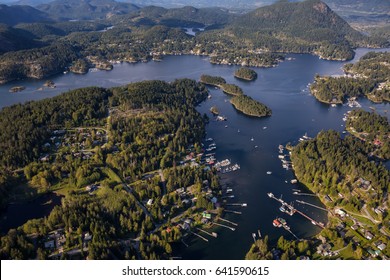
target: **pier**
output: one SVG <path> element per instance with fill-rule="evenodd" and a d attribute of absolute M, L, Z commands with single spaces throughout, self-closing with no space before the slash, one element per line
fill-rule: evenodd
<path fill-rule="evenodd" d="M 227 228 L 233 231 L 235 231 L 235 228 L 229 226 L 214 222 L 212 222 L 212 224 L 216 224 L 215 225 Z"/>
<path fill-rule="evenodd" d="M 291 231 L 292 230 L 285 227 L 284 228 L 284 229 L 294 236 L 298 241 L 300 239 Z"/>
<path fill-rule="evenodd" d="M 291 205 L 285 202 L 283 199 L 275 197 L 273 193 L 269 193 L 267 194 L 270 198 L 274 199 L 280 203 L 285 207 L 288 208 L 285 210 L 289 209 L 289 212 L 285 211 L 292 216 L 295 213 L 297 213 L 301 215 L 307 219 L 310 220 L 313 225 L 316 225 L 324 229 L 324 227 L 323 223 L 319 222 L 316 221 L 307 215 L 296 209 Z"/>
<path fill-rule="evenodd" d="M 235 226 L 238 226 L 238 224 L 230 221 L 222 218 L 220 217 L 218 217 L 218 219 L 227 223 L 231 224 Z"/>
<path fill-rule="evenodd" d="M 189 231 L 189 232 L 203 240 L 207 242 L 209 242 L 207 241 L 209 240 L 204 237 L 192 231 Z"/>
<path fill-rule="evenodd" d="M 217 238 L 218 236 L 218 234 L 214 232 L 210 233 L 200 228 L 198 228 L 198 230 L 212 237 Z"/>
<path fill-rule="evenodd" d="M 324 211 L 328 212 L 328 210 L 322 207 L 320 207 L 316 205 L 314 205 L 310 203 L 303 201 L 296 200 L 298 203 L 311 206 Z"/>
<path fill-rule="evenodd" d="M 232 213 L 241 215 L 243 213 L 238 211 L 228 210 L 224 209 L 224 212 L 228 213 Z"/>
<path fill-rule="evenodd" d="M 316 195 L 315 194 L 305 193 L 297 192 L 293 192 L 294 195 L 311 196 L 316 197 Z"/>
<path fill-rule="evenodd" d="M 224 205 L 229 206 L 238 206 L 245 207 L 248 205 L 245 203 L 229 203 Z"/>

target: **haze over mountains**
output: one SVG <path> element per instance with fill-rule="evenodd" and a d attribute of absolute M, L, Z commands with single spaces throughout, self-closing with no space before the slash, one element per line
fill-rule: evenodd
<path fill-rule="evenodd" d="M 279 0 L 204 0 L 117 0 L 117 2 L 122 2 L 134 4 L 141 6 L 153 5 L 167 7 L 181 7 L 185 6 L 204 7 L 216 6 L 230 8 L 244 8 L 251 9 L 272 4 Z M 390 13 L 390 1 L 386 0 L 325 0 L 324 2 L 332 7 L 332 9 L 339 10 L 364 11 L 369 12 Z M 36 6 L 53 2 L 53 0 L 0 0 L 0 3 L 7 4 L 12 4 Z M 297 2 L 303 0 L 291 0 L 288 2 Z"/>

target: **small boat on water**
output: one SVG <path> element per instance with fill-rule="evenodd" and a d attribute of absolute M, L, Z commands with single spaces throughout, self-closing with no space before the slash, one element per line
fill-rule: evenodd
<path fill-rule="evenodd" d="M 270 175 L 273 173 L 271 171 L 267 171 L 267 174 Z"/>
<path fill-rule="evenodd" d="M 278 219 L 274 219 L 273 222 L 273 226 L 276 227 L 281 227 L 282 226 Z"/>
<path fill-rule="evenodd" d="M 254 138 L 252 136 L 251 141 L 254 141 Z"/>

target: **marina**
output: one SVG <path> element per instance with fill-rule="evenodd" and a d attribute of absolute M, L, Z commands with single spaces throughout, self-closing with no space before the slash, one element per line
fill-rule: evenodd
<path fill-rule="evenodd" d="M 295 214 L 296 213 L 300 214 L 300 215 L 309 220 L 312 224 L 317 226 L 321 228 L 324 228 L 324 224 L 322 222 L 318 222 L 304 213 L 298 210 L 291 204 L 286 203 L 282 198 L 279 198 L 275 197 L 273 193 L 267 193 L 268 197 L 273 199 L 277 201 L 283 205 L 280 207 L 283 207 L 284 211 L 281 211 L 290 215 L 291 216 Z M 279 223 L 281 227 L 283 224 L 280 220 L 280 219 L 277 220 L 277 219 L 273 221 L 276 222 L 274 221 L 279 221 L 275 223 L 278 224 L 275 226 L 279 227 Z"/>

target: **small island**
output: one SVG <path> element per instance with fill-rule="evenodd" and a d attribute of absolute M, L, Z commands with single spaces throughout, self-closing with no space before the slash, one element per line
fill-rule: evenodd
<path fill-rule="evenodd" d="M 25 88 L 24 86 L 14 86 L 16 87 L 13 87 L 8 91 L 12 93 L 20 92 L 26 89 Z"/>
<path fill-rule="evenodd" d="M 272 112 L 272 110 L 265 105 L 257 101 L 246 95 L 242 95 L 238 96 L 234 96 L 230 101 L 234 108 L 239 111 L 247 115 L 257 117 L 262 117 L 271 116 Z"/>
<path fill-rule="evenodd" d="M 56 87 L 55 83 L 51 80 L 47 80 L 44 85 L 44 87 L 52 88 L 56 88 Z"/>
<path fill-rule="evenodd" d="M 247 67 L 242 67 L 238 69 L 237 69 L 234 74 L 234 78 L 235 76 L 236 78 L 248 81 L 252 81 L 256 79 L 257 79 L 257 73 L 253 70 Z"/>
<path fill-rule="evenodd" d="M 219 110 L 216 106 L 212 106 L 210 109 L 211 113 L 214 115 L 219 115 Z"/>
<path fill-rule="evenodd" d="M 200 79 L 200 82 L 204 84 L 214 86 L 220 88 L 224 93 L 235 96 L 242 95 L 243 95 L 243 91 L 241 88 L 234 84 L 227 84 L 225 79 L 219 76 L 202 75 Z"/>
<path fill-rule="evenodd" d="M 213 86 L 222 87 L 220 86 L 226 84 L 226 80 L 223 78 L 219 76 L 202 75 L 200 79 L 200 82 L 204 84 Z"/>
<path fill-rule="evenodd" d="M 238 96 L 243 95 L 243 90 L 241 88 L 234 84 L 224 84 L 220 86 L 220 87 L 224 93 L 235 96 Z"/>

